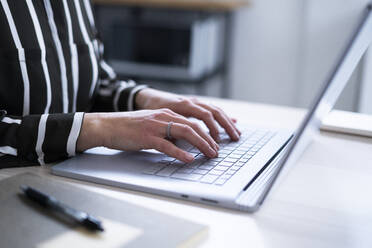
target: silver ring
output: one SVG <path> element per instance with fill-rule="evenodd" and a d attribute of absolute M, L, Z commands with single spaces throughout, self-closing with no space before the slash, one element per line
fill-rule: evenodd
<path fill-rule="evenodd" d="M 171 132 L 171 128 L 174 123 L 173 122 L 169 122 L 166 129 L 166 133 L 167 139 L 171 140 L 172 138 Z"/>

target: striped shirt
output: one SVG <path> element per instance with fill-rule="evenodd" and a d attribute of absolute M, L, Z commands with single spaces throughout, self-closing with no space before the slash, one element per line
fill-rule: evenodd
<path fill-rule="evenodd" d="M 42 164 L 59 160 L 75 155 L 77 141 L 85 112 L 98 111 L 134 111 L 134 96 L 141 89 L 145 87 L 131 82 L 118 81 L 115 73 L 103 58 L 103 45 L 100 41 L 95 25 L 90 0 L 0 0 L 0 120 L 0 168 L 9 167 L 9 163 L 3 161 L 30 161 Z"/>

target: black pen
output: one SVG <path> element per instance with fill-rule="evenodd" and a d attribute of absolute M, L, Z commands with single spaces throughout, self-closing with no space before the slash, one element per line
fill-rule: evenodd
<path fill-rule="evenodd" d="M 62 214 L 76 222 L 81 225 L 93 231 L 104 231 L 104 230 L 100 221 L 94 217 L 84 212 L 76 210 L 60 202 L 53 197 L 43 193 L 33 188 L 26 186 L 21 185 L 21 189 L 28 198 L 36 202 L 45 208 L 50 209 L 57 212 Z"/>

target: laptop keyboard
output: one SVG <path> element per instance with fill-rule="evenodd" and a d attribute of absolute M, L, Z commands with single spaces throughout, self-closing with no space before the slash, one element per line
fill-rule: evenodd
<path fill-rule="evenodd" d="M 221 140 L 220 145 L 219 155 L 217 158 L 209 159 L 199 152 L 198 148 L 192 147 L 186 150 L 195 156 L 195 160 L 191 163 L 187 164 L 185 163 L 170 157 L 166 157 L 157 162 L 156 164 L 147 168 L 142 172 L 145 174 L 184 180 L 199 182 L 208 184 L 223 185 L 235 174 L 249 162 L 262 147 L 269 142 L 271 138 L 275 136 L 275 133 L 267 130 L 257 129 L 248 129 L 242 131 L 242 136 L 238 142 L 232 142 L 226 133 L 222 133 L 220 136 Z"/>

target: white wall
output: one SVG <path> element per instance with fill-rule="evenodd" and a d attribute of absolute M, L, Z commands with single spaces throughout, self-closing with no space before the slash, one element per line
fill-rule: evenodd
<path fill-rule="evenodd" d="M 301 87 L 298 96 L 297 103 L 301 106 L 308 106 L 317 89 L 321 86 L 328 77 L 330 72 L 339 58 L 341 53 L 349 41 L 356 27 L 359 23 L 368 0 L 312 0 L 306 2 L 306 19 L 304 29 L 304 48 L 301 55 L 301 74 L 299 78 Z M 348 86 L 339 100 L 338 107 L 349 110 L 356 110 L 357 106 L 357 99 L 359 91 L 359 70 L 357 70 Z"/>
<path fill-rule="evenodd" d="M 236 20 L 235 40 L 232 61 L 232 97 L 246 100 L 298 106 L 307 106 L 325 80 L 351 35 L 368 0 L 284 0 L 280 1 L 274 0 L 258 0 L 253 2 L 252 6 L 237 13 Z M 359 69 L 354 78 L 353 83 L 348 86 L 338 105 L 342 108 L 351 110 L 357 108 L 358 98 L 358 85 Z"/>
<path fill-rule="evenodd" d="M 296 103 L 294 97 L 296 86 L 296 70 L 298 62 L 299 37 L 298 33 L 302 24 L 302 2 L 298 0 L 259 0 L 253 2 L 251 6 L 237 13 L 235 21 L 236 27 L 233 48 L 231 69 L 232 91 L 232 97 L 239 99 L 279 104 L 292 105 Z"/>

